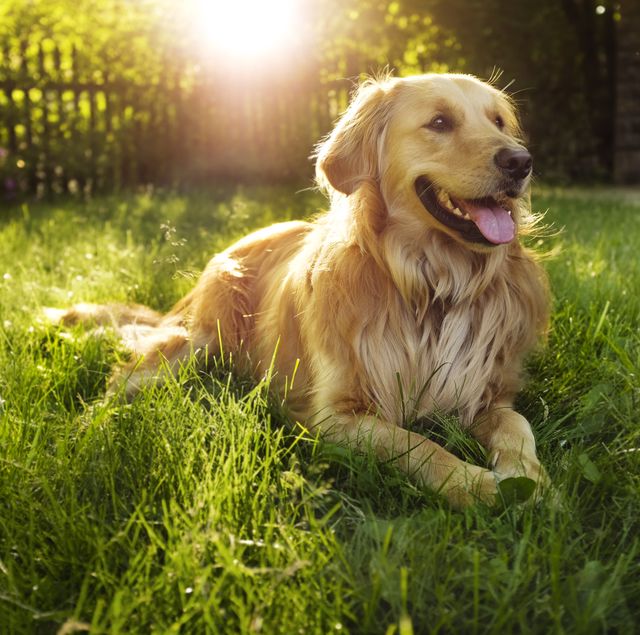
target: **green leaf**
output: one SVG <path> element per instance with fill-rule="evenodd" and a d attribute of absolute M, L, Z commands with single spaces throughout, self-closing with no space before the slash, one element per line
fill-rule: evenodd
<path fill-rule="evenodd" d="M 530 498 L 535 490 L 536 484 L 534 480 L 526 477 L 513 477 L 499 481 L 498 488 L 499 495 L 505 507 L 524 502 Z"/>
<path fill-rule="evenodd" d="M 594 464 L 586 453 L 583 453 L 578 456 L 578 462 L 582 469 L 582 474 L 586 479 L 595 484 L 601 481 L 602 477 L 601 473 L 597 466 Z"/>

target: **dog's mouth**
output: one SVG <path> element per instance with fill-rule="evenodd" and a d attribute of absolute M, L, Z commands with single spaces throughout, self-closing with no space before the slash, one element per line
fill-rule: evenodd
<path fill-rule="evenodd" d="M 457 198 L 436 186 L 425 177 L 419 177 L 415 182 L 416 192 L 426 210 L 437 220 L 446 227 L 457 232 L 463 240 L 470 242 L 493 246 L 511 242 L 516 236 L 516 227 L 511 210 L 507 205 L 506 201 L 498 201 L 491 196 L 477 199 L 465 199 Z"/>

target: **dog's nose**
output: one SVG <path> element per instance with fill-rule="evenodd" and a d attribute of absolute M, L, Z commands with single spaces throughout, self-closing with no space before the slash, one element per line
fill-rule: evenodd
<path fill-rule="evenodd" d="M 532 155 L 524 148 L 515 149 L 503 148 L 495 154 L 494 161 L 498 168 L 504 173 L 515 180 L 521 180 L 525 178 L 530 174 L 532 167 Z"/>

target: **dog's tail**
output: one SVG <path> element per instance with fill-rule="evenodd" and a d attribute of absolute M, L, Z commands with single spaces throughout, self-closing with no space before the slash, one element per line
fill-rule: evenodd
<path fill-rule="evenodd" d="M 161 314 L 145 306 L 136 304 L 131 305 L 117 304 L 101 304 L 79 303 L 67 309 L 44 308 L 45 317 L 51 322 L 65 326 L 84 325 L 90 328 L 111 327 L 117 330 L 130 325 L 137 325 L 149 327 L 158 327 L 163 319 Z"/>
<path fill-rule="evenodd" d="M 49 322 L 62 326 L 82 325 L 94 333 L 99 332 L 107 328 L 116 332 L 124 347 L 138 355 L 144 355 L 157 346 L 158 342 L 177 335 L 185 339 L 186 331 L 183 325 L 183 316 L 172 313 L 165 316 L 143 305 L 106 304 L 102 305 L 98 304 L 80 303 L 67 309 L 45 308 L 43 313 Z"/>

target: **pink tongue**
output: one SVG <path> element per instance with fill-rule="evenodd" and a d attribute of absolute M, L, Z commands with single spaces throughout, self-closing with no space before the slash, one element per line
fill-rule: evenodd
<path fill-rule="evenodd" d="M 464 209 L 469 215 L 480 231 L 487 240 L 495 244 L 501 244 L 511 242 L 515 236 L 515 225 L 509 212 L 496 204 L 490 207 L 479 205 L 472 201 L 464 201 L 463 204 Z"/>

